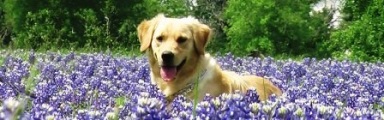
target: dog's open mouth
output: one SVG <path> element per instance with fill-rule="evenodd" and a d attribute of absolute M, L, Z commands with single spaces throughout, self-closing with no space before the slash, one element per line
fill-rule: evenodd
<path fill-rule="evenodd" d="M 177 73 L 185 63 L 186 61 L 186 59 L 185 59 L 177 66 L 161 66 L 160 73 L 160 74 L 164 81 L 169 82 L 173 80 L 174 79 L 175 79 Z"/>

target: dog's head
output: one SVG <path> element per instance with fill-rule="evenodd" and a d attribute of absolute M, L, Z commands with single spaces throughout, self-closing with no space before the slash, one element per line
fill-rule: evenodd
<path fill-rule="evenodd" d="M 211 33 L 211 29 L 206 25 L 201 23 L 196 19 L 192 17 L 180 18 L 168 18 L 163 15 L 164 14 L 160 14 L 150 20 L 145 20 L 140 23 L 137 29 L 138 31 L 138 35 L 141 46 L 140 47 L 140 51 L 148 51 L 149 55 L 149 59 L 153 67 L 159 67 L 158 73 L 165 81 L 170 82 L 176 78 L 182 71 L 186 72 L 188 68 L 194 67 L 197 58 L 200 56 L 205 54 L 205 48 L 208 41 Z"/>

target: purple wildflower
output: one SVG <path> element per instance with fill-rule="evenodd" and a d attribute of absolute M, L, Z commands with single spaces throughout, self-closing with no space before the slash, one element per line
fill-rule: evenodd
<path fill-rule="evenodd" d="M 29 58 L 22 60 L 19 54 L 28 55 L 27 51 L 20 51 L 10 52 L 6 51 L 7 54 L 0 54 L 1 58 L 4 58 L 0 68 L 0 119 L 6 119 L 16 111 L 8 104 L 11 99 L 15 103 L 28 103 L 17 119 L 106 119 L 110 118 L 119 119 L 276 119 L 280 120 L 293 119 L 383 119 L 384 97 L 384 63 L 353 62 L 348 60 L 340 61 L 329 59 L 318 60 L 313 58 L 305 58 L 301 61 L 283 60 L 277 60 L 271 57 L 263 58 L 246 57 L 242 58 L 236 57 L 230 53 L 216 57 L 218 62 L 224 70 L 230 70 L 242 74 L 251 74 L 258 75 L 270 80 L 282 89 L 284 94 L 280 97 L 271 96 L 269 100 L 262 102 L 258 100 L 258 96 L 255 90 L 249 90 L 245 93 L 224 94 L 215 98 L 207 95 L 202 102 L 198 103 L 195 110 L 192 101 L 183 96 L 178 96 L 167 106 L 165 97 L 156 85 L 152 84 L 149 76 L 150 72 L 147 58 L 142 56 L 130 57 L 116 57 L 109 54 L 93 53 L 76 53 L 72 52 L 66 55 L 52 52 L 45 54 L 29 51 Z M 32 79 L 36 84 L 30 90 L 26 90 L 27 79 Z M 31 71 L 32 68 L 37 70 L 33 75 Z M 27 98 L 28 101 L 14 98 Z"/>

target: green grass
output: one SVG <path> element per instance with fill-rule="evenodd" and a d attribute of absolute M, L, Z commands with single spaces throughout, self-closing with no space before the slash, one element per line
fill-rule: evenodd
<path fill-rule="evenodd" d="M 116 120 L 118 120 L 119 113 L 122 106 L 123 107 L 124 106 L 127 100 L 128 99 L 124 96 L 120 96 L 120 97 L 115 98 L 115 108 L 114 112 L 115 118 L 111 118 L 111 119 Z"/>
<path fill-rule="evenodd" d="M 0 66 L 3 65 L 5 58 L 5 57 L 0 56 Z"/>
<path fill-rule="evenodd" d="M 112 56 L 126 57 L 133 56 L 139 56 L 145 54 L 142 52 L 140 52 L 138 47 L 124 48 L 119 48 L 107 49 L 103 50 L 95 48 L 88 48 L 72 49 L 58 48 L 52 47 L 51 49 L 37 50 L 33 50 L 37 53 L 44 53 L 53 52 L 63 54 L 68 54 L 72 52 L 77 53 L 102 53 L 109 54 Z M 29 51 L 33 49 L 23 49 L 5 48 L 0 48 L 0 52 L 2 50 L 11 51 L 7 53 L 11 53 L 13 55 L 20 55 L 15 53 L 20 53 L 19 51 L 24 51 L 22 54 L 23 59 L 26 58 L 28 58 L 29 52 Z"/>
<path fill-rule="evenodd" d="M 199 85 L 198 87 L 199 82 L 199 78 L 198 76 L 196 80 L 197 82 L 195 84 L 193 92 L 194 92 L 193 104 L 193 108 L 192 113 L 193 111 L 193 115 L 196 119 L 196 110 L 198 102 L 199 93 L 198 89 Z M 200 76 L 200 74 L 197 75 Z"/>
<path fill-rule="evenodd" d="M 35 87 L 37 83 L 36 79 L 35 79 L 39 74 L 39 72 L 36 66 L 37 65 L 31 65 L 29 69 L 30 73 L 28 77 L 23 80 L 23 82 L 25 85 L 25 89 L 26 89 L 25 91 L 29 92 L 33 91 L 33 90 Z"/>
<path fill-rule="evenodd" d="M 116 105 L 114 105 L 118 107 L 119 106 L 124 106 L 126 101 L 126 97 L 122 96 L 118 97 L 115 99 L 115 101 Z"/>

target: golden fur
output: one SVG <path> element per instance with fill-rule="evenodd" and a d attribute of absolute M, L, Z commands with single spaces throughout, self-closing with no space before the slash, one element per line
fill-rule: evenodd
<path fill-rule="evenodd" d="M 259 96 L 259 100 L 267 100 L 271 94 L 275 94 L 279 97 L 283 92 L 270 81 L 261 77 L 249 75 L 245 76 L 241 76 L 233 72 L 222 70 L 213 57 L 206 53 L 205 48 L 212 33 L 210 27 L 200 22 L 191 16 L 183 18 L 170 18 L 166 17 L 162 14 L 159 14 L 151 19 L 142 21 L 137 28 L 139 40 L 141 44 L 140 49 L 142 52 L 146 51 L 150 66 L 151 74 L 151 81 L 158 86 L 165 96 L 170 96 L 174 94 L 178 91 L 186 87 L 190 83 L 194 81 L 204 69 L 206 70 L 205 74 L 199 79 L 198 88 L 198 101 L 201 101 L 207 92 L 214 97 L 218 96 L 223 93 L 232 93 L 236 90 L 240 90 L 241 92 L 245 92 L 251 88 L 255 88 Z M 171 51 L 174 55 L 173 64 L 182 66 L 177 70 L 175 78 L 171 81 L 164 81 L 160 75 L 160 70 L 163 62 L 161 55 L 165 51 Z M 185 94 L 192 99 L 196 97 L 192 92 Z"/>

